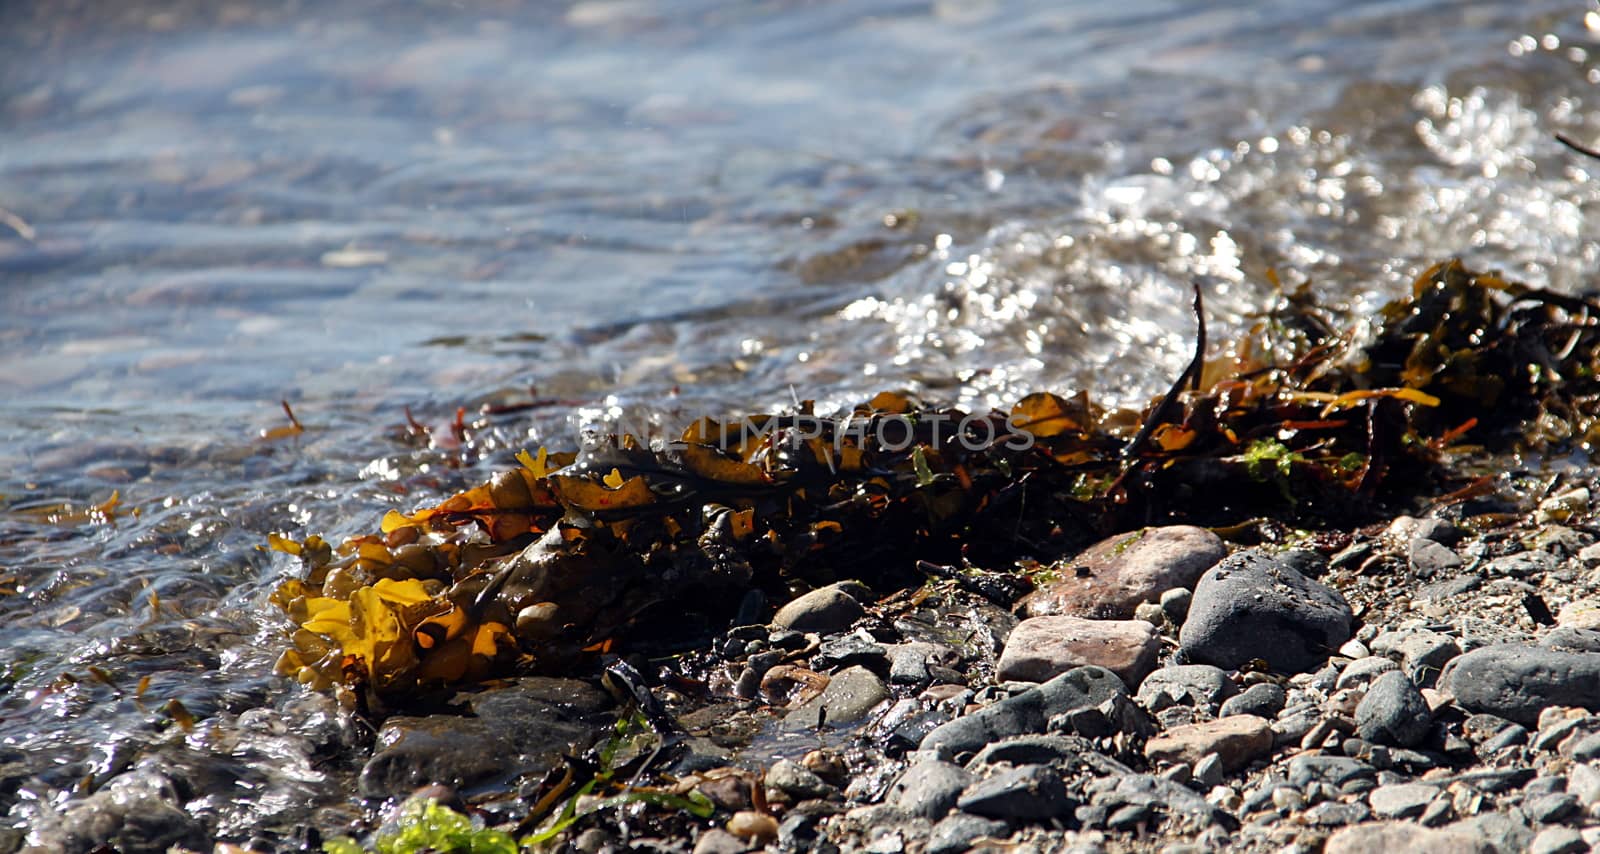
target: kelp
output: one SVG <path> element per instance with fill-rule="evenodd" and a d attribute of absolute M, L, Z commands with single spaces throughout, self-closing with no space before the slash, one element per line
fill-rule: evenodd
<path fill-rule="evenodd" d="M 649 627 L 724 624 L 752 588 L 776 594 L 850 575 L 885 584 L 920 582 L 919 566 L 956 564 L 1005 572 L 1022 561 L 1049 561 L 1115 531 L 1178 521 L 1223 525 L 1263 515 L 1312 527 L 1368 520 L 1389 502 L 1447 491 L 1446 450 L 1592 443 L 1600 398 L 1596 378 L 1599 304 L 1474 273 L 1453 261 L 1426 270 L 1407 297 L 1344 329 L 1317 307 L 1308 287 L 1284 297 L 1219 359 L 1206 361 L 1202 306 L 1195 358 L 1166 394 L 1142 409 L 1101 407 L 1087 394 L 1030 393 L 1007 410 L 973 414 L 886 391 L 846 412 L 820 416 L 808 402 L 789 412 L 690 423 L 677 441 L 654 449 L 625 434 L 575 454 L 521 453 L 519 466 L 434 505 L 385 515 L 377 532 L 331 547 L 316 537 L 272 544 L 303 559 L 304 576 L 284 582 L 272 597 L 297 625 L 278 670 L 356 701 L 390 702 L 416 691 L 522 671 L 558 672 Z"/>

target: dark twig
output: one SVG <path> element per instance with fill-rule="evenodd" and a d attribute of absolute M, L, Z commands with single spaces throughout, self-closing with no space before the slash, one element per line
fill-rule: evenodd
<path fill-rule="evenodd" d="M 1558 131 L 1555 135 L 1556 140 L 1575 152 L 1594 159 L 1600 160 L 1600 151 L 1577 142 L 1565 134 Z"/>
<path fill-rule="evenodd" d="M 1185 370 L 1177 378 L 1162 400 L 1151 413 L 1134 439 L 1123 450 L 1121 455 L 1125 460 L 1136 456 L 1148 441 L 1155 428 L 1166 421 L 1171 409 L 1176 405 L 1178 396 L 1187 384 L 1191 389 L 1199 391 L 1203 371 L 1206 342 L 1206 330 L 1202 292 L 1199 284 L 1195 282 L 1193 309 L 1197 319 L 1197 327 L 1195 355 Z"/>

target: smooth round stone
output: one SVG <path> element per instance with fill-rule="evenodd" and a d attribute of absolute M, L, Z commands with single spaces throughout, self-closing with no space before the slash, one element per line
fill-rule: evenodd
<path fill-rule="evenodd" d="M 1320 668 L 1330 653 L 1351 638 L 1353 617 L 1349 604 L 1335 591 L 1303 574 L 1287 562 L 1256 550 L 1233 555 L 1206 572 L 1196 587 L 1189 614 L 1179 633 L 1180 646 L 1192 661 L 1235 669 L 1260 658 L 1277 672 L 1298 673 Z"/>
<path fill-rule="evenodd" d="M 1160 650 L 1160 636 L 1152 625 L 1140 620 L 1093 620 L 1069 616 L 1046 616 L 1027 619 L 1018 624 L 1007 639 L 997 665 L 997 679 L 1043 682 L 1076 667 L 1092 664 L 1114 672 L 1129 685 L 1136 685 L 1153 669 Z"/>
<path fill-rule="evenodd" d="M 1355 714 L 1358 732 L 1363 739 L 1373 743 L 1405 747 L 1417 746 L 1428 734 L 1432 722 L 1432 713 L 1420 692 L 1403 673 L 1392 671 L 1383 674 L 1373 681 L 1366 694 L 1357 707 Z"/>

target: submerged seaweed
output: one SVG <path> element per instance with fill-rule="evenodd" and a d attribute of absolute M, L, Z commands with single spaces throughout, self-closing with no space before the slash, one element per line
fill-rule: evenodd
<path fill-rule="evenodd" d="M 320 689 L 336 689 L 351 703 L 392 703 L 415 692 L 520 671 L 564 671 L 650 626 L 724 626 L 745 594 L 820 584 L 848 575 L 886 584 L 917 581 L 919 560 L 1007 571 L 1023 560 L 1050 561 L 1097 537 L 1147 524 L 1184 521 L 1221 526 L 1263 515 L 1315 528 L 1370 519 L 1388 504 L 1450 489 L 1441 455 L 1473 446 L 1589 444 L 1596 428 L 1597 303 L 1525 287 L 1448 261 L 1420 275 L 1412 292 L 1370 320 L 1341 331 L 1302 289 L 1260 320 L 1226 361 L 1206 362 L 1203 315 L 1193 363 L 1164 396 L 1142 410 L 1100 408 L 1088 394 L 1031 394 L 1005 412 L 971 413 L 929 406 L 889 391 L 846 412 L 819 416 L 808 402 L 793 412 L 690 424 L 678 441 L 654 450 L 625 435 L 577 454 L 521 454 L 521 467 L 410 515 L 390 512 L 377 532 L 331 547 L 316 537 L 272 544 L 303 559 L 305 577 L 284 582 L 272 598 L 298 626 L 277 667 Z"/>

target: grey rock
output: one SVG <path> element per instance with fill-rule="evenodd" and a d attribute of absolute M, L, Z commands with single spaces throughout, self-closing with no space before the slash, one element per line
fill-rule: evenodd
<path fill-rule="evenodd" d="M 955 754 L 975 751 L 994 741 L 1017 735 L 1044 733 L 1050 718 L 1078 709 L 1096 706 L 1118 694 L 1126 694 L 1126 688 L 1118 676 L 1101 667 L 1080 667 L 1062 674 L 1039 686 L 939 726 L 923 738 L 919 748 L 926 750 L 945 750 Z"/>
<path fill-rule="evenodd" d="M 1600 733 L 1588 733 L 1581 736 L 1575 736 L 1566 743 L 1561 744 L 1561 752 L 1575 760 L 1584 761 L 1600 758 Z"/>
<path fill-rule="evenodd" d="M 1440 685 L 1455 697 L 1459 705 L 1469 710 L 1494 714 L 1528 726 L 1536 725 L 1540 710 L 1549 706 L 1579 706 L 1592 710 L 1600 709 L 1600 653 L 1573 653 L 1522 645 L 1496 645 L 1467 652 L 1451 661 L 1440 678 Z"/>
<path fill-rule="evenodd" d="M 1011 833 L 1006 822 L 958 812 L 948 816 L 936 824 L 929 835 L 925 850 L 926 854 L 962 854 L 970 849 L 977 840 L 984 837 L 1003 839 Z"/>
<path fill-rule="evenodd" d="M 1192 775 L 1194 780 L 1208 787 L 1214 787 L 1220 784 L 1225 777 L 1225 771 L 1221 758 L 1215 754 L 1209 754 L 1194 764 Z"/>
<path fill-rule="evenodd" d="M 812 659 L 812 668 L 819 670 L 830 670 L 842 667 L 859 665 L 880 672 L 888 672 L 889 657 L 885 647 L 877 643 L 863 632 L 855 632 L 821 642 Z"/>
<path fill-rule="evenodd" d="M 1378 744 L 1412 747 L 1418 745 L 1426 736 L 1432 724 L 1432 713 L 1420 692 L 1402 672 L 1388 672 L 1378 677 L 1371 685 L 1356 710 L 1357 731 L 1364 740 Z"/>
<path fill-rule="evenodd" d="M 1366 762 L 1350 757 L 1308 754 L 1302 754 L 1291 759 L 1288 765 L 1288 777 L 1290 783 L 1303 789 L 1317 782 L 1326 783 L 1337 789 L 1359 779 L 1376 779 L 1377 770 Z"/>
<path fill-rule="evenodd" d="M 1166 591 L 1160 596 L 1159 604 L 1168 621 L 1175 626 L 1181 626 L 1187 616 L 1188 610 L 1192 601 L 1192 593 L 1188 588 L 1178 587 Z"/>
<path fill-rule="evenodd" d="M 1496 558 L 1485 563 L 1482 570 L 1486 575 L 1519 578 L 1540 577 L 1556 570 L 1559 566 L 1559 561 L 1555 556 L 1543 551 L 1530 551 Z"/>
<path fill-rule="evenodd" d="M 1351 638 L 1353 617 L 1350 607 L 1338 593 L 1260 551 L 1245 551 L 1229 557 L 1205 573 L 1196 587 L 1190 610 L 1179 636 L 1181 648 L 1194 661 L 1233 669 L 1260 658 L 1273 669 L 1282 672 L 1304 672 L 1320 666 L 1331 652 Z"/>
<path fill-rule="evenodd" d="M 1561 821 L 1579 810 L 1581 805 L 1578 796 L 1564 792 L 1552 792 L 1525 799 L 1522 808 L 1524 813 L 1532 820 L 1541 824 L 1549 824 Z"/>
<path fill-rule="evenodd" d="M 946 665 L 956 660 L 957 656 L 954 650 L 941 644 L 920 641 L 886 646 L 890 663 L 890 683 L 895 684 L 923 685 L 933 680 L 928 665 Z"/>
<path fill-rule="evenodd" d="M 1567 774 L 1566 791 L 1576 795 L 1586 809 L 1600 802 L 1600 769 L 1589 763 L 1574 765 Z"/>
<path fill-rule="evenodd" d="M 1367 806 L 1359 802 L 1345 803 L 1334 801 L 1326 801 L 1315 805 L 1302 813 L 1303 820 L 1312 826 L 1327 827 L 1338 827 L 1356 824 L 1367 819 L 1372 814 Z"/>
<path fill-rule="evenodd" d="M 1475 835 L 1486 840 L 1496 849 L 1503 852 L 1523 852 L 1534 838 L 1533 830 L 1506 813 L 1488 812 L 1446 825 L 1448 829 L 1461 830 Z"/>
<path fill-rule="evenodd" d="M 1421 815 L 1427 805 L 1437 797 L 1440 791 L 1438 787 L 1422 783 L 1383 785 L 1368 792 L 1368 802 L 1374 814 L 1381 819 L 1392 819 L 1409 818 Z"/>
<path fill-rule="evenodd" d="M 1527 854 L 1581 854 L 1590 851 L 1590 846 L 1585 842 L 1581 833 L 1576 829 L 1565 827 L 1549 827 L 1540 831 L 1527 846 Z"/>
<path fill-rule="evenodd" d="M 781 758 L 769 768 L 764 778 L 764 784 L 768 787 L 785 793 L 797 800 L 802 800 L 823 798 L 834 792 L 833 788 L 813 772 L 791 760 Z"/>
<path fill-rule="evenodd" d="M 852 666 L 834 675 L 820 694 L 786 714 L 783 723 L 783 729 L 794 731 L 817 728 L 820 720 L 828 725 L 853 723 L 864 718 L 881 703 L 891 698 L 887 688 L 879 677 L 864 667 Z"/>
<path fill-rule="evenodd" d="M 1557 626 L 1546 633 L 1539 643 L 1543 647 L 1548 649 L 1573 652 L 1600 653 L 1600 631 L 1570 627 Z"/>
<path fill-rule="evenodd" d="M 1120 762 L 1097 751 L 1093 743 L 1082 737 L 1055 735 L 1024 735 L 993 743 L 980 750 L 967 764 L 970 771 L 989 765 L 1006 764 L 1010 765 L 1047 764 L 1066 770 L 1082 767 L 1102 775 L 1121 775 L 1133 772 Z"/>
<path fill-rule="evenodd" d="M 1421 601 L 1439 601 L 1470 592 L 1477 589 L 1483 585 L 1483 578 L 1478 575 L 1463 575 L 1430 583 L 1419 588 L 1415 598 Z"/>
<path fill-rule="evenodd" d="M 1397 663 L 1387 658 L 1379 656 L 1371 656 L 1352 661 L 1343 668 L 1336 683 L 1336 688 L 1341 689 L 1364 686 L 1370 684 L 1383 673 L 1396 671 L 1400 669 Z"/>
<path fill-rule="evenodd" d="M 1283 687 L 1272 683 L 1259 683 L 1249 687 L 1239 694 L 1224 701 L 1218 713 L 1219 717 L 1224 717 L 1245 714 L 1272 719 L 1284 708 L 1288 695 Z"/>
<path fill-rule="evenodd" d="M 974 775 L 959 766 L 936 760 L 925 760 L 909 766 L 890 788 L 884 802 L 903 814 L 938 820 L 954 808 L 962 792 L 975 781 Z"/>
<path fill-rule="evenodd" d="M 1401 657 L 1402 668 L 1418 687 L 1430 687 L 1434 685 L 1444 666 L 1451 660 L 1461 654 L 1461 649 L 1455 639 L 1442 633 L 1427 631 L 1418 631 L 1407 635 L 1395 646 L 1395 650 Z"/>
<path fill-rule="evenodd" d="M 1449 829 L 1434 829 L 1402 821 L 1396 821 L 1354 825 L 1338 830 L 1329 838 L 1324 850 L 1324 854 L 1429 854 L 1500 854 L 1485 838 L 1469 830 Z"/>
<path fill-rule="evenodd" d="M 1433 541 L 1446 546 L 1454 546 L 1463 538 L 1464 533 L 1459 527 L 1448 521 L 1436 518 L 1423 518 L 1418 519 L 1412 533 L 1414 537 Z"/>
<path fill-rule="evenodd" d="M 1065 786 L 1059 774 L 1048 765 L 1025 765 L 1000 772 L 967 788 L 960 796 L 957 805 L 964 812 L 991 818 L 1034 820 L 1070 815 L 1074 804 L 1066 795 Z"/>
<path fill-rule="evenodd" d="M 1208 665 L 1173 665 L 1151 672 L 1140 684 L 1136 697 L 1140 704 L 1153 712 L 1175 705 L 1190 705 L 1214 711 L 1223 698 L 1234 688 L 1223 669 Z"/>
<path fill-rule="evenodd" d="M 1442 573 L 1460 568 L 1463 564 L 1462 559 L 1453 550 L 1434 540 L 1417 537 L 1410 540 L 1409 555 L 1409 563 L 1414 573 L 1421 578 L 1431 578 Z"/>
<path fill-rule="evenodd" d="M 865 610 L 858 600 L 848 592 L 845 583 L 826 586 L 801 595 L 783 606 L 773 617 L 773 625 L 802 632 L 835 632 L 847 629 L 858 619 L 865 615 Z"/>

